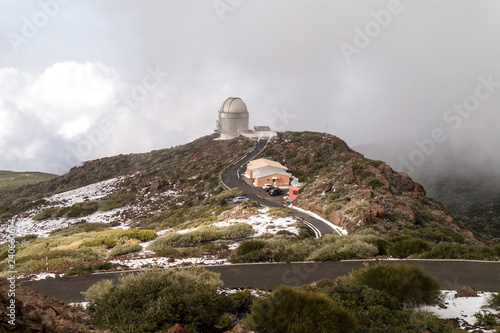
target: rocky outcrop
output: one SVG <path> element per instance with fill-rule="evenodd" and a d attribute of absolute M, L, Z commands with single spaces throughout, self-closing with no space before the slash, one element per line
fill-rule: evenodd
<path fill-rule="evenodd" d="M 90 323 L 90 316 L 52 297 L 41 294 L 28 288 L 16 286 L 15 291 L 15 297 L 9 297 L 10 283 L 6 278 L 0 278 L 0 332 L 21 332 L 25 333 L 38 332 L 65 333 L 93 333 L 106 332 L 111 333 L 111 331 L 103 331 Z M 15 316 L 7 316 L 11 313 L 10 304 L 14 304 L 14 312 Z M 13 298 L 16 303 L 10 303 Z M 15 322 L 8 322 L 15 318 Z"/>
<path fill-rule="evenodd" d="M 451 215 L 442 204 L 428 199 L 422 185 L 413 181 L 407 174 L 397 172 L 384 162 L 367 159 L 362 155 L 349 148 L 345 142 L 336 137 L 324 138 L 323 134 L 304 132 L 290 132 L 285 142 L 277 142 L 269 146 L 265 153 L 273 159 L 282 161 L 303 184 L 302 192 L 295 201 L 294 205 L 313 212 L 344 228 L 351 233 L 368 226 L 382 232 L 406 229 L 416 229 L 438 225 L 452 230 L 471 244 L 479 244 L 472 233 L 458 226 Z"/>

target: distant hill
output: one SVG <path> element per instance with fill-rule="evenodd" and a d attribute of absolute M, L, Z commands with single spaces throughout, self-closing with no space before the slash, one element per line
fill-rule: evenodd
<path fill-rule="evenodd" d="M 422 164 L 409 171 L 401 159 L 409 160 L 409 155 L 415 148 L 415 143 L 409 140 L 396 142 L 382 142 L 363 145 L 354 148 L 370 158 L 382 159 L 392 166 L 397 171 L 407 172 L 413 179 L 423 185 L 429 197 L 439 200 L 453 213 L 455 217 L 472 230 L 488 235 L 496 240 L 500 240 L 500 171 L 495 166 L 499 164 L 496 157 L 490 156 L 480 147 L 474 146 L 473 142 L 467 145 L 453 145 L 447 142 L 439 145 L 433 154 L 426 155 L 425 160 Z"/>
<path fill-rule="evenodd" d="M 45 181 L 51 180 L 57 177 L 57 175 L 45 173 L 37 172 L 20 172 L 6 171 L 0 170 L 0 193 L 10 192 L 24 185 L 28 184 L 32 184 L 39 183 Z"/>

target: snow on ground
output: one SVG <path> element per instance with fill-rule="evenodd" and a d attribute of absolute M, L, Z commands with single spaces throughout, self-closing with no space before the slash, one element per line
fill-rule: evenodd
<path fill-rule="evenodd" d="M 87 200 L 94 200 L 102 198 L 114 192 L 119 184 L 126 178 L 124 177 L 118 177 L 85 186 L 72 190 L 53 195 L 47 198 L 47 202 L 48 202 L 50 206 L 68 207 L 74 204 L 86 201 Z"/>
<path fill-rule="evenodd" d="M 299 234 L 299 230 L 296 226 L 297 220 L 294 216 L 284 218 L 274 217 L 268 214 L 269 208 L 265 207 L 258 210 L 258 214 L 250 216 L 246 218 L 241 218 L 237 219 L 233 218 L 220 222 L 216 222 L 210 225 L 216 227 L 225 227 L 239 223 L 251 224 L 255 231 L 255 234 L 251 237 L 256 237 L 266 233 L 270 233 L 275 234 L 280 231 L 285 230 L 295 234 Z M 195 231 L 203 226 L 192 228 L 178 231 L 178 233 L 183 234 Z"/>
<path fill-rule="evenodd" d="M 154 194 L 147 195 L 144 202 L 140 202 L 136 205 L 127 204 L 123 207 L 114 209 L 107 211 L 97 211 L 87 216 L 79 218 L 50 218 L 37 221 L 33 220 L 34 216 L 46 209 L 54 207 L 67 207 L 89 200 L 94 200 L 104 198 L 117 190 L 121 182 L 128 177 L 118 177 L 112 179 L 89 185 L 76 189 L 53 195 L 47 198 L 47 202 L 41 206 L 15 216 L 8 221 L 14 221 L 16 228 L 16 236 L 18 237 L 30 234 L 35 234 L 41 237 L 46 237 L 54 230 L 60 228 L 66 228 L 79 223 L 105 223 L 120 222 L 119 228 L 127 229 L 130 220 L 122 217 L 125 212 L 127 216 L 137 216 L 146 213 L 155 213 L 151 210 L 150 205 L 162 200 L 166 197 L 174 197 L 178 196 L 178 192 L 171 190 Z M 6 242 L 7 237 L 6 227 L 9 223 L 0 225 L 0 243 Z"/>
<path fill-rule="evenodd" d="M 306 214 L 312 217 L 322 221 L 333 228 L 336 231 L 340 234 L 343 235 L 347 235 L 348 233 L 346 229 L 342 228 L 323 218 L 317 214 L 292 205 L 289 206 L 296 210 L 297 210 Z"/>
<path fill-rule="evenodd" d="M 478 292 L 478 297 L 455 297 L 456 291 L 454 290 L 442 290 L 442 294 L 444 298 L 443 303 L 446 307 L 446 309 L 439 307 L 438 305 L 434 306 L 423 306 L 418 309 L 428 311 L 443 319 L 447 319 L 458 318 L 462 329 L 463 327 L 474 325 L 476 322 L 475 313 L 485 309 L 481 308 L 487 303 L 487 299 L 491 296 L 492 292 Z M 489 331 L 483 330 L 485 332 Z"/>
<path fill-rule="evenodd" d="M 206 255 L 200 258 L 188 258 L 178 259 L 163 257 L 153 257 L 149 258 L 141 257 L 137 258 L 120 260 L 121 259 L 112 260 L 109 262 L 129 267 L 132 269 L 139 269 L 145 266 L 149 265 L 158 266 L 163 268 L 180 267 L 187 266 L 210 265 L 216 265 L 223 264 L 227 263 L 227 259 L 217 259 L 216 260 L 214 256 Z"/>

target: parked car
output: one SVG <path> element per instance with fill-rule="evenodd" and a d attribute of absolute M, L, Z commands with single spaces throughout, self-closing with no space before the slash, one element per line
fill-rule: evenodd
<path fill-rule="evenodd" d="M 269 194 L 272 196 L 277 196 L 282 194 L 283 192 L 282 190 L 278 188 L 274 188 L 274 189 L 269 190 Z"/>
<path fill-rule="evenodd" d="M 233 200 L 234 203 L 242 203 L 240 202 L 248 201 L 249 199 L 243 196 L 237 196 L 239 197 L 235 197 Z"/>
<path fill-rule="evenodd" d="M 266 184 L 262 186 L 263 189 L 267 191 L 268 191 L 273 188 L 275 187 L 271 184 Z"/>

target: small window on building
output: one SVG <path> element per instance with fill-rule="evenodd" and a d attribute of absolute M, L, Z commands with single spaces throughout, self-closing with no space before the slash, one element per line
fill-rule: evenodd
<path fill-rule="evenodd" d="M 270 181 L 269 177 L 267 180 L 268 181 Z"/>
<path fill-rule="evenodd" d="M 263 179 L 258 179 L 258 182 L 261 182 L 262 180 Z"/>
<path fill-rule="evenodd" d="M 297 190 L 293 190 L 295 191 L 292 191 L 293 195 L 298 195 L 298 191 Z"/>

